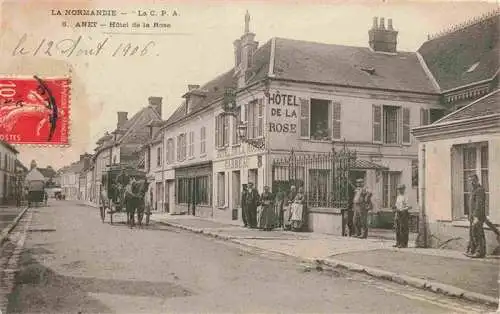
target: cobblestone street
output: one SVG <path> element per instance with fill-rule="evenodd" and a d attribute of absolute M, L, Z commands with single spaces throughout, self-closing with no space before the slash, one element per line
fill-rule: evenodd
<path fill-rule="evenodd" d="M 363 275 L 340 271 L 318 271 L 289 257 L 241 247 L 233 243 L 220 241 L 155 223 L 142 229 L 131 229 L 121 223 L 126 217 L 117 215 L 115 225 L 100 222 L 97 209 L 67 201 L 54 201 L 47 207 L 30 209 L 0 252 L 2 260 L 10 259 L 10 268 L 16 268 L 8 254 L 20 255 L 15 285 L 8 299 L 7 313 L 185 313 L 189 312 L 220 313 L 401 313 L 466 313 L 492 310 L 474 304 L 387 282 L 380 282 Z M 7 280 L 13 280 L 13 276 L 0 276 L 2 289 L 10 289 Z"/>

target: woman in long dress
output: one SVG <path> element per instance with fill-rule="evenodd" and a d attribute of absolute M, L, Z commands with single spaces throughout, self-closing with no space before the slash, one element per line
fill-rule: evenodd
<path fill-rule="evenodd" d="M 278 228 L 282 228 L 283 226 L 283 222 L 285 197 L 285 193 L 283 190 L 283 186 L 279 186 L 279 191 L 278 191 L 274 200 L 274 213 L 276 218 L 275 220 L 275 224 Z"/>
<path fill-rule="evenodd" d="M 298 191 L 297 195 L 296 195 L 292 205 L 292 213 L 291 222 L 292 222 L 291 226 L 293 231 L 301 231 L 302 228 L 304 223 L 305 201 L 305 197 L 303 188 L 301 187 Z"/>
<path fill-rule="evenodd" d="M 262 194 L 260 198 L 261 209 L 260 224 L 261 229 L 268 231 L 273 230 L 275 222 L 275 218 L 273 204 L 273 194 L 269 191 L 269 187 L 265 186 Z"/>
<path fill-rule="evenodd" d="M 292 208 L 293 202 L 297 194 L 296 187 L 292 185 L 290 188 L 290 191 L 286 197 L 285 201 L 284 202 L 284 211 L 283 216 L 284 214 L 284 219 L 283 226 L 285 230 L 290 230 L 291 228 L 292 223 L 291 219 L 292 215 Z"/>

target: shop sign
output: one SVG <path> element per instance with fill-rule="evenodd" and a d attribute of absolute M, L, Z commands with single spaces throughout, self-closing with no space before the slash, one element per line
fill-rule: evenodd
<path fill-rule="evenodd" d="M 268 122 L 268 131 L 275 133 L 297 133 L 297 122 L 298 118 L 297 113 L 298 102 L 299 100 L 297 96 L 288 94 L 282 94 L 278 91 L 272 94 L 269 94 L 268 99 L 268 105 L 271 105 L 270 111 L 271 117 L 275 117 L 273 122 Z"/>
<path fill-rule="evenodd" d="M 248 166 L 248 158 L 246 157 L 238 157 L 240 158 L 235 158 L 226 160 L 225 163 L 225 169 L 236 169 L 247 168 Z"/>

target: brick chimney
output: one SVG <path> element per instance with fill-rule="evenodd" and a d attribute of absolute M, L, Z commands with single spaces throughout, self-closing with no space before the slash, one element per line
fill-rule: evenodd
<path fill-rule="evenodd" d="M 369 36 L 369 44 L 372 49 L 377 52 L 397 53 L 397 39 L 398 31 L 393 29 L 392 19 L 387 19 L 387 29 L 385 26 L 385 20 L 382 16 L 378 22 L 378 17 L 374 17 L 372 27 L 368 32 Z"/>
<path fill-rule="evenodd" d="M 159 113 L 160 117 L 162 116 L 162 97 L 154 97 L 152 96 L 148 98 L 149 104 L 152 107 Z"/>
<path fill-rule="evenodd" d="M 233 43 L 234 49 L 235 65 L 235 69 L 239 67 L 241 62 L 241 41 L 240 39 L 236 39 Z"/>
<path fill-rule="evenodd" d="M 239 61 L 238 76 L 238 87 L 243 88 L 246 84 L 247 75 L 249 74 L 251 69 L 253 65 L 253 57 L 258 47 L 258 42 L 254 40 L 255 34 L 250 31 L 250 15 L 247 10 L 245 17 L 245 22 L 244 33 L 239 40 L 235 41 L 235 51 L 240 50 L 240 59 L 235 61 Z"/>
<path fill-rule="evenodd" d="M 120 111 L 118 112 L 117 113 L 117 129 L 121 129 L 125 124 L 128 120 L 128 112 Z"/>

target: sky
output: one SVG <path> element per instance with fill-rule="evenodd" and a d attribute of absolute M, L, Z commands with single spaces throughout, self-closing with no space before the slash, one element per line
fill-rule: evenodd
<path fill-rule="evenodd" d="M 77 160 L 80 154 L 92 152 L 99 137 L 116 127 L 116 111 L 127 111 L 130 117 L 146 105 L 148 96 L 163 96 L 163 119 L 167 118 L 181 102 L 188 84 L 203 84 L 234 66 L 233 41 L 242 35 L 246 9 L 251 15 L 250 30 L 255 33 L 260 46 L 273 37 L 280 37 L 352 46 L 368 47 L 368 30 L 371 26 L 373 17 L 392 18 L 394 27 L 398 32 L 398 51 L 416 51 L 427 38 L 427 34 L 434 34 L 499 7 L 497 1 L 450 1 L 446 2 L 428 1 L 279 1 L 109 1 L 18 1 L 14 3 L 1 0 L 2 6 L 0 13 L 1 32 L 0 43 L 0 74 L 26 73 L 39 68 L 53 75 L 63 75 L 70 71 L 74 78 L 71 95 L 71 142 L 69 147 L 32 147 L 16 145 L 20 152 L 19 159 L 27 166 L 33 158 L 42 167 L 49 165 L 58 168 Z M 60 26 L 65 21 L 72 25 L 76 22 L 97 20 L 92 17 L 53 15 L 54 9 L 115 9 L 119 12 L 117 17 L 98 17 L 97 21 L 107 24 L 111 21 L 171 24 L 168 30 L 146 29 L 150 33 L 176 33 L 168 35 L 154 35 L 104 34 L 105 29 L 85 29 L 80 31 Z M 58 40 L 83 36 L 83 47 L 90 48 L 108 38 L 106 49 L 99 56 L 37 56 L 25 60 L 11 55 L 12 50 L 25 32 L 29 37 L 29 44 L 35 46 L 41 39 Z M 150 41 L 154 41 L 154 45 L 145 56 L 112 57 L 112 53 L 121 44 L 143 47 Z M 176 11 L 177 16 L 161 17 L 139 17 L 138 10 L 145 12 L 152 10 Z"/>

